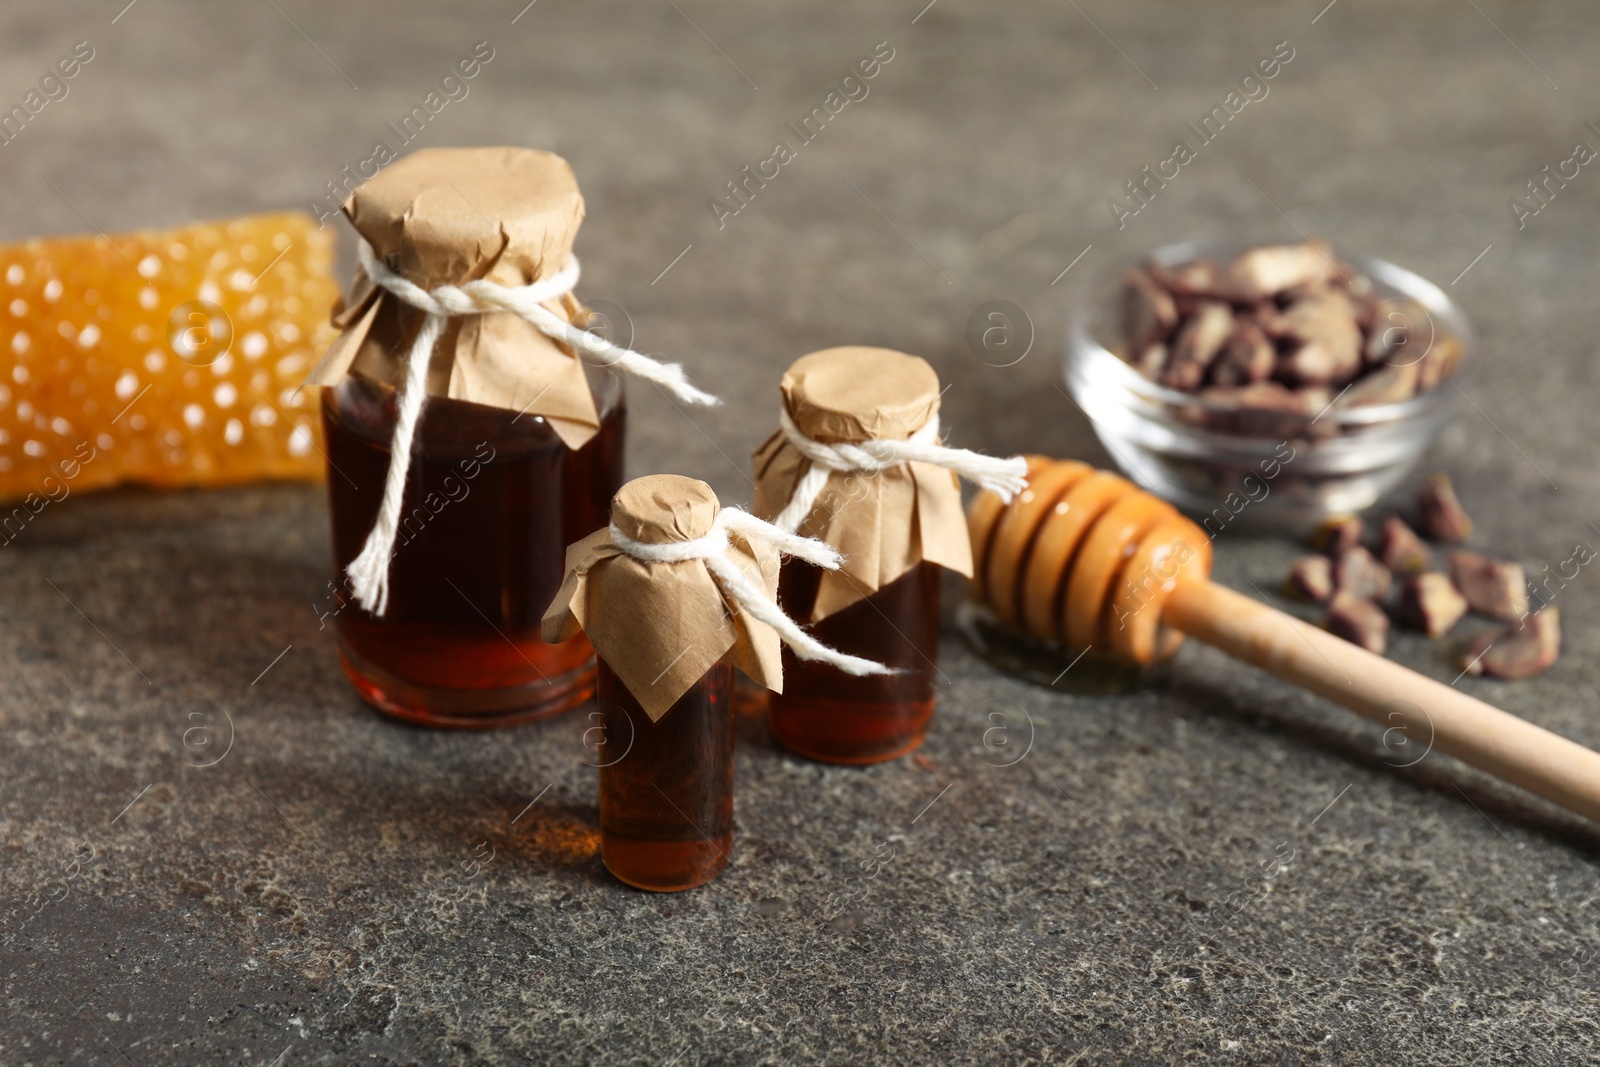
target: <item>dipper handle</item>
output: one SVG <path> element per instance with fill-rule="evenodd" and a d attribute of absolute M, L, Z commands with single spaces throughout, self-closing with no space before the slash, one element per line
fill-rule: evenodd
<path fill-rule="evenodd" d="M 1383 726 L 1404 730 L 1407 742 L 1434 748 L 1589 819 L 1600 822 L 1600 754 L 1291 617 L 1267 605 L 1206 580 L 1180 582 L 1164 602 L 1163 622 L 1292 684 L 1313 691 Z"/>
<path fill-rule="evenodd" d="M 1186 633 L 1289 682 L 1319 694 L 1401 734 L 1423 754 L 1434 748 L 1594 821 L 1600 822 L 1600 754 L 1509 714 L 1210 581 L 1210 537 L 1166 503 L 1121 478 L 1081 463 L 1031 456 L 1028 487 L 1007 505 L 987 490 L 978 494 L 967 513 L 976 566 L 974 594 L 987 603 L 999 621 L 1047 643 L 1076 651 L 1090 649 L 1121 661 L 1144 664 L 1170 656 Z"/>

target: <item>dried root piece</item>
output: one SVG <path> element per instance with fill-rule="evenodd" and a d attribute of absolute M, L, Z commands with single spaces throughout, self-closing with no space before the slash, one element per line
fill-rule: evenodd
<path fill-rule="evenodd" d="M 1212 379 L 1216 384 L 1226 386 L 1244 385 L 1267 378 L 1273 371 L 1276 359 L 1275 348 L 1256 324 L 1248 320 L 1239 320 L 1212 370 Z"/>
<path fill-rule="evenodd" d="M 1265 380 L 1241 386 L 1214 386 L 1204 389 L 1200 394 L 1202 398 L 1232 408 L 1301 415 L 1315 415 L 1316 411 L 1302 394 L 1275 381 Z"/>
<path fill-rule="evenodd" d="M 1488 617 L 1510 622 L 1521 620 L 1529 611 L 1529 602 L 1524 569 L 1520 564 L 1494 560 L 1473 552 L 1459 550 L 1451 553 L 1449 559 L 1452 578 L 1473 611 Z"/>
<path fill-rule="evenodd" d="M 1472 532 L 1472 521 L 1464 510 L 1447 475 L 1437 473 L 1419 490 L 1418 497 L 1422 533 L 1431 540 L 1453 543 L 1464 542 Z"/>
<path fill-rule="evenodd" d="M 1156 343 L 1148 346 L 1136 357 L 1133 364 L 1138 371 L 1147 378 L 1154 380 L 1158 379 L 1169 358 L 1168 350 L 1166 344 Z"/>
<path fill-rule="evenodd" d="M 1480 635 L 1463 653 L 1461 666 L 1469 674 L 1486 674 L 1503 679 L 1518 680 L 1535 676 L 1552 666 L 1560 654 L 1560 632 L 1558 608 L 1548 606 L 1525 620 L 1523 624 Z"/>
<path fill-rule="evenodd" d="M 1453 337 L 1441 336 L 1436 339 L 1427 353 L 1419 362 L 1420 370 L 1417 386 L 1419 392 L 1431 390 L 1453 376 L 1460 362 L 1463 350 L 1459 341 Z"/>
<path fill-rule="evenodd" d="M 1337 270 L 1326 250 L 1308 243 L 1297 245 L 1264 246 L 1245 251 L 1236 257 L 1223 272 L 1221 282 L 1230 297 L 1242 303 L 1256 302 L 1286 290 L 1303 287 L 1325 285 L 1337 276 Z"/>
<path fill-rule="evenodd" d="M 1417 394 L 1421 363 L 1403 365 L 1380 366 L 1356 380 L 1340 398 L 1340 404 L 1343 408 L 1400 402 Z"/>
<path fill-rule="evenodd" d="M 1362 335 L 1356 323 L 1354 306 L 1345 294 L 1337 290 L 1327 290 L 1295 302 L 1279 318 L 1278 336 L 1299 346 L 1279 360 L 1278 368 L 1280 375 L 1300 384 L 1344 383 L 1358 373 L 1362 365 Z"/>
<path fill-rule="evenodd" d="M 1130 353 L 1142 353 L 1152 346 L 1166 341 L 1178 319 L 1177 309 L 1171 294 L 1159 285 L 1145 271 L 1133 270 L 1124 278 L 1123 299 L 1123 326 Z"/>
<path fill-rule="evenodd" d="M 1222 286 L 1222 271 L 1215 262 L 1207 259 L 1199 259 L 1165 271 L 1157 276 L 1177 297 L 1198 298 L 1225 298 Z"/>
<path fill-rule="evenodd" d="M 1371 315 L 1364 352 L 1365 361 L 1370 365 L 1383 364 L 1394 367 L 1418 364 L 1437 337 L 1433 321 L 1426 309 L 1409 299 L 1401 297 L 1379 300 L 1360 312 Z"/>
<path fill-rule="evenodd" d="M 1232 312 L 1224 302 L 1206 301 L 1200 304 L 1196 312 L 1179 326 L 1168 362 L 1162 373 L 1161 383 L 1166 387 L 1191 392 L 1200 387 L 1212 362 L 1228 339 L 1233 329 Z"/>
<path fill-rule="evenodd" d="M 1329 606 L 1324 625 L 1331 633 L 1381 656 L 1386 648 L 1389 626 L 1388 617 L 1376 603 L 1341 592 L 1335 594 Z"/>
<path fill-rule="evenodd" d="M 1447 633 L 1467 612 L 1468 604 L 1447 575 L 1432 572 L 1410 576 L 1402 588 L 1400 614 L 1404 621 L 1432 637 L 1440 637 Z"/>

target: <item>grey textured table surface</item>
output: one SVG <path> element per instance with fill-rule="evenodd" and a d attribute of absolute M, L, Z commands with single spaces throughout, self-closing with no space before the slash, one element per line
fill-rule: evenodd
<path fill-rule="evenodd" d="M 595 855 L 596 785 L 579 715 L 509 733 L 430 733 L 382 720 L 349 694 L 314 609 L 329 571 L 325 502 L 319 487 L 275 485 L 229 491 L 84 495 L 49 510 L 0 556 L 1 1063 L 472 1063 L 1576 1063 L 1600 1058 L 1595 831 L 1435 755 L 1398 772 L 1377 728 L 1190 643 L 1158 686 L 1117 699 L 1051 691 L 996 674 L 947 632 L 943 705 L 920 756 L 864 770 L 819 767 L 784 754 L 757 719 L 739 723 L 736 867 L 705 890 L 653 897 L 612 882 Z M 1062 294 L 1099 261 L 1177 238 L 1321 234 L 1450 283 L 1480 331 L 1462 386 L 1472 402 L 1426 466 L 1451 472 L 1481 524 L 1480 543 L 1539 568 L 1596 535 L 1594 243 L 1600 182 L 1586 169 L 1520 231 L 1506 200 L 1582 140 L 1597 145 L 1596 9 L 1573 3 L 987 4 L 971 0 L 740 5 L 506 0 L 488 4 L 9 0 L 0 19 L 0 99 L 13 100 L 78 39 L 91 41 L 97 58 L 0 157 L 0 236 L 122 229 L 305 204 L 481 40 L 496 57 L 415 143 L 547 146 L 573 161 L 588 200 L 583 294 L 625 306 L 645 349 L 681 357 L 729 403 L 693 422 L 636 390 L 630 470 L 695 473 L 732 501 L 748 500 L 747 455 L 772 424 L 777 374 L 797 354 L 836 343 L 884 344 L 927 356 L 949 382 L 946 422 L 962 445 L 1108 459 L 1056 385 Z M 1587 570 L 1564 591 L 1565 658 L 1536 682 L 1461 687 L 1589 745 L 1600 745 L 1595 700 L 1600 584 Z M 1295 56 L 1228 129 L 1119 232 L 1107 202 L 1282 40 Z M 855 102 L 721 230 L 706 202 L 883 40 L 895 55 Z M 1021 304 L 1039 329 L 1029 357 L 1003 370 L 978 359 L 962 339 L 972 309 L 994 297 Z M 1229 534 L 1217 543 L 1221 581 L 1275 585 L 1297 547 Z M 1400 637 L 1394 656 L 1448 682 L 1457 643 Z M 199 768 L 184 730 L 231 720 L 232 749 Z M 1236 906 L 1284 846 L 1295 856 L 1260 899 Z"/>

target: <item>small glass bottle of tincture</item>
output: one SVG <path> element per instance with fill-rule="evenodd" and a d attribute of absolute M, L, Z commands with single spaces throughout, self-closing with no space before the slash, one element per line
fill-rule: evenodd
<path fill-rule="evenodd" d="M 624 883 L 653 891 L 677 891 L 704 884 L 722 872 L 732 855 L 732 690 L 735 665 L 760 686 L 781 685 L 780 624 L 793 636 L 799 628 L 774 616 L 779 554 L 769 537 L 778 532 L 735 509 L 719 510 L 715 495 L 704 482 L 659 474 L 627 483 L 612 501 L 611 525 L 570 549 L 568 577 L 545 618 L 545 637 L 560 641 L 583 630 L 599 653 L 597 702 L 604 734 L 599 753 L 601 852 L 606 867 Z"/>
<path fill-rule="evenodd" d="M 652 718 L 613 669 L 602 658 L 598 661 L 596 698 L 602 725 L 598 757 L 600 772 L 600 820 L 603 863 L 619 880 L 641 889 L 677 892 L 714 880 L 730 862 L 733 846 L 733 739 L 731 705 L 734 667 L 721 660 L 710 667 L 657 720 Z"/>
<path fill-rule="evenodd" d="M 594 687 L 593 650 L 581 639 L 557 646 L 542 641 L 539 622 L 563 578 L 566 546 L 605 525 L 608 500 L 622 482 L 625 409 L 620 379 L 610 370 L 581 363 L 567 330 L 586 326 L 588 314 L 570 293 L 577 266 L 570 253 L 584 205 L 571 169 L 561 157 L 524 148 L 423 150 L 394 163 L 357 189 L 343 207 L 365 244 L 349 302 L 334 315 L 343 332 L 308 381 L 325 386 L 323 404 L 341 663 L 359 694 L 383 711 L 418 723 L 454 726 L 504 725 L 556 713 L 587 699 Z M 528 310 L 512 312 L 495 303 L 456 309 L 438 303 L 441 288 L 470 284 L 495 297 L 522 297 Z"/>
<path fill-rule="evenodd" d="M 783 692 L 768 697 L 769 721 L 777 740 L 799 755 L 834 764 L 869 764 L 899 757 L 922 744 L 935 707 L 940 603 L 940 566 L 971 577 L 973 561 L 955 473 L 977 478 L 1007 495 L 1021 486 L 1026 464 L 937 446 L 940 385 L 936 372 L 920 358 L 882 348 L 844 347 L 814 352 L 793 363 L 781 381 L 780 429 L 755 453 L 755 514 L 784 528 L 824 540 L 845 558 L 837 572 L 825 572 L 797 558 L 783 562 L 779 604 L 813 636 L 840 651 L 881 662 L 896 673 L 858 678 L 825 663 L 801 661 L 785 650 Z M 907 443 L 917 446 L 918 461 L 893 462 Z"/>

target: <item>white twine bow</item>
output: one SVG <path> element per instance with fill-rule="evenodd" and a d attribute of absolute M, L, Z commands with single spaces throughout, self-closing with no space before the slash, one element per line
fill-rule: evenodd
<path fill-rule="evenodd" d="M 800 659 L 824 662 L 856 677 L 897 673 L 877 662 L 836 651 L 808 634 L 745 576 L 727 557 L 729 531 L 750 541 L 765 543 L 783 554 L 794 556 L 828 570 L 837 570 L 842 560 L 838 552 L 824 542 L 787 532 L 738 508 L 725 507 L 720 510 L 708 534 L 696 539 L 662 543 L 638 541 L 624 534 L 613 523 L 610 528 L 611 543 L 628 556 L 646 562 L 667 562 L 702 561 L 716 582 L 749 615 L 772 628 Z"/>
<path fill-rule="evenodd" d="M 686 403 L 709 405 L 720 404 L 720 399 L 693 386 L 680 365 L 660 362 L 574 326 L 542 305 L 572 291 L 581 273 L 575 255 L 555 275 L 526 286 L 506 287 L 483 279 L 426 290 L 389 268 L 363 240 L 358 249 L 362 269 L 374 283 L 426 315 L 405 360 L 405 374 L 397 401 L 397 417 L 390 450 L 390 462 L 381 506 L 363 550 L 347 568 L 356 602 L 377 617 L 386 613 L 389 590 L 389 563 L 393 555 L 412 445 L 426 394 L 426 376 L 432 352 L 450 316 L 508 312 L 524 319 L 544 334 L 605 366 L 613 366 L 656 384 Z"/>
<path fill-rule="evenodd" d="M 811 464 L 795 485 L 789 502 L 772 523 L 787 532 L 796 531 L 813 509 L 831 473 L 855 471 L 878 472 L 909 462 L 920 462 L 942 467 L 998 495 L 1006 504 L 1026 486 L 1027 461 L 1022 457 L 999 458 L 936 444 L 939 431 L 939 416 L 935 413 L 907 439 L 874 439 L 853 443 L 826 444 L 808 437 L 795 425 L 787 410 L 780 409 L 780 426 L 789 443 Z"/>

